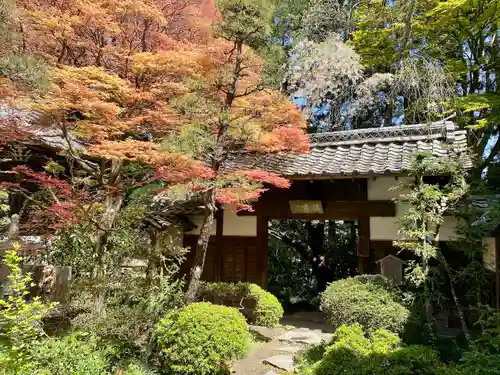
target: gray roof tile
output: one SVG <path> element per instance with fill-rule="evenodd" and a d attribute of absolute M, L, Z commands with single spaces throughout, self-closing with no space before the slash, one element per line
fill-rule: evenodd
<path fill-rule="evenodd" d="M 462 157 L 464 161 L 464 167 L 469 168 L 473 165 L 467 150 L 467 143 L 466 132 L 457 128 L 453 122 L 445 121 L 440 123 L 410 125 L 316 134 L 311 136 L 311 151 L 306 154 L 278 154 L 238 153 L 231 154 L 225 162 L 223 169 L 230 170 L 241 168 L 259 168 L 289 177 L 340 176 L 397 174 L 406 172 L 410 167 L 410 155 L 415 152 L 430 152 L 435 156 L 444 160 L 451 157 Z"/>

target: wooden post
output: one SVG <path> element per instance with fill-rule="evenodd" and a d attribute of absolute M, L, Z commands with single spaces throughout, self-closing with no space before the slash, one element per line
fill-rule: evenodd
<path fill-rule="evenodd" d="M 358 274 L 364 274 L 369 272 L 370 244 L 370 217 L 360 217 L 358 221 L 358 242 L 357 246 L 358 264 Z"/>
<path fill-rule="evenodd" d="M 257 235 L 259 239 L 259 247 L 261 273 L 261 285 L 260 285 L 263 289 L 267 289 L 268 285 L 268 234 L 268 217 L 259 215 L 257 218 Z"/>
<path fill-rule="evenodd" d="M 214 275 L 213 280 L 218 282 L 223 281 L 224 270 L 223 269 L 224 261 L 223 263 L 224 253 L 224 240 L 223 236 L 224 218 L 224 210 L 222 206 L 219 206 L 216 213 L 216 235 L 215 242 L 214 267 Z"/>

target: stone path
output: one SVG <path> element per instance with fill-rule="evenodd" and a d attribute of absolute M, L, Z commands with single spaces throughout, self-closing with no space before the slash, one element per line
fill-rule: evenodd
<path fill-rule="evenodd" d="M 295 366 L 295 355 L 310 346 L 319 344 L 323 341 L 329 341 L 331 338 L 331 328 L 320 321 L 317 322 L 297 317 L 294 318 L 288 317 L 282 321 L 287 324 L 277 328 L 271 328 L 251 326 L 250 329 L 259 341 L 255 343 L 250 352 L 246 357 L 234 364 L 232 372 L 236 375 L 277 375 L 293 373 Z"/>

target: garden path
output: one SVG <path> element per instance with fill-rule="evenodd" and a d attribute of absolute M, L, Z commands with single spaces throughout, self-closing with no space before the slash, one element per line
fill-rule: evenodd
<path fill-rule="evenodd" d="M 294 364 L 294 358 L 297 353 L 313 345 L 330 340 L 332 331 L 331 327 L 324 323 L 324 318 L 320 313 L 310 312 L 286 316 L 282 319 L 280 327 L 275 328 L 255 327 L 251 327 L 252 332 L 261 340 L 253 344 L 249 354 L 244 358 L 236 362 L 233 368 L 234 375 L 274 375 L 285 374 L 293 372 Z"/>

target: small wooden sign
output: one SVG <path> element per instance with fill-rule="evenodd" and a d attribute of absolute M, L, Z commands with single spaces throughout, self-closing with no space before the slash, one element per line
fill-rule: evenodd
<path fill-rule="evenodd" d="M 292 214 L 323 214 L 323 206 L 321 200 L 290 200 L 289 203 Z"/>
<path fill-rule="evenodd" d="M 395 285 L 399 285 L 403 283 L 403 265 L 407 262 L 393 255 L 388 255 L 376 262 L 380 265 L 380 273 L 388 279 L 392 281 Z"/>

